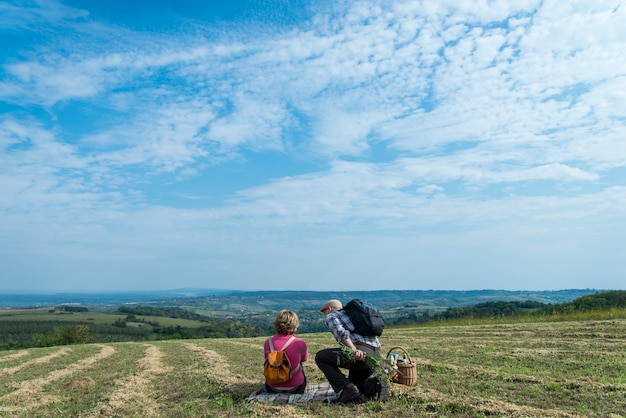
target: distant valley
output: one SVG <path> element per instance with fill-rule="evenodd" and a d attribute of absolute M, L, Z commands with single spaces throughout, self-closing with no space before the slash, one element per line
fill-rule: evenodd
<path fill-rule="evenodd" d="M 5 292 L 0 294 L 0 309 L 13 308 L 30 308 L 69 304 L 83 306 L 91 310 L 116 310 L 123 304 L 146 304 L 157 307 L 185 306 L 195 309 L 214 311 L 218 314 L 235 311 L 242 313 L 256 313 L 283 309 L 302 310 L 315 310 L 327 299 L 338 299 L 345 302 L 353 298 L 362 298 L 382 308 L 391 308 L 404 306 L 438 310 L 450 307 L 466 306 L 488 301 L 523 301 L 530 300 L 549 304 L 567 302 L 587 294 L 597 293 L 597 289 L 574 289 L 550 291 L 464 290 L 387 290 L 365 291 L 244 291 L 216 289 L 174 289 L 159 291 L 104 292 L 81 292 L 19 293 Z"/>
<path fill-rule="evenodd" d="M 360 298 L 376 306 L 382 314 L 388 327 L 411 326 L 428 322 L 469 318 L 500 318 L 513 316 L 538 315 L 549 316 L 601 309 L 612 315 L 608 310 L 623 308 L 626 298 L 625 291 L 599 292 L 595 290 L 524 291 L 478 290 L 470 291 L 394 290 L 339 292 L 287 291 L 222 291 L 182 289 L 162 292 L 97 293 L 87 294 L 75 293 L 2 295 L 0 314 L 0 350 L 94 342 L 133 341 L 150 341 L 171 339 L 217 338 L 221 337 L 234 338 L 250 336 L 272 335 L 275 313 L 284 308 L 296 311 L 300 320 L 299 333 L 313 333 L 325 331 L 324 317 L 318 309 L 327 299 L 338 299 L 345 303 L 354 298 Z"/>
<path fill-rule="evenodd" d="M 83 293 L 15 294 L 0 294 L 0 308 L 42 308 L 61 305 L 81 306 L 93 311 L 116 311 L 122 306 L 148 306 L 158 308 L 180 308 L 207 317 L 236 320 L 265 328 L 271 325 L 275 313 L 282 309 L 294 310 L 300 314 L 303 331 L 316 331 L 324 328 L 318 309 L 327 299 L 338 299 L 345 303 L 353 298 L 360 298 L 377 306 L 391 323 L 415 323 L 425 313 L 432 315 L 450 308 L 469 306 L 490 301 L 532 301 L 550 304 L 569 302 L 579 297 L 598 292 L 593 289 L 576 289 L 547 291 L 466 290 L 462 291 L 440 290 L 388 290 L 343 292 L 323 291 L 245 291 L 206 289 L 175 289 L 167 291 Z"/>

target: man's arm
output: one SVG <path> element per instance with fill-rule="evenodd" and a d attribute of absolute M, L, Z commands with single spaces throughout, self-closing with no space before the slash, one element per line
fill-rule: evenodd
<path fill-rule="evenodd" d="M 357 349 L 355 345 L 353 343 L 351 339 L 348 338 L 343 340 L 342 339 L 341 343 L 346 346 L 350 348 L 355 351 L 357 351 Z"/>

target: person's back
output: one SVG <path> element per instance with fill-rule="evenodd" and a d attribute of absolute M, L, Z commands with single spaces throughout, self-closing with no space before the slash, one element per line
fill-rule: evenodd
<path fill-rule="evenodd" d="M 271 350 L 270 343 L 271 340 L 275 352 L 283 350 L 288 358 L 292 368 L 292 375 L 290 380 L 282 383 L 269 383 L 266 378 L 265 388 L 267 392 L 303 393 L 306 387 L 306 377 L 301 363 L 308 360 L 308 348 L 305 341 L 294 336 L 299 324 L 298 316 L 292 311 L 283 310 L 278 313 L 274 324 L 277 334 L 267 339 L 264 344 L 264 356 L 266 360 Z M 292 337 L 294 337 L 292 341 L 282 350 Z"/>

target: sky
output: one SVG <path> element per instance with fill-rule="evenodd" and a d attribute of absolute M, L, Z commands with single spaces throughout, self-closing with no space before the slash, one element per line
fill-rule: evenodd
<path fill-rule="evenodd" d="M 520 0 L 515 2 L 482 0 L 394 1 L 309 0 L 151 1 L 0 0 L 0 291 L 107 291 L 206 288 L 249 290 L 371 290 L 394 289 L 479 290 L 625 289 L 626 279 L 626 3 L 616 0 Z"/>

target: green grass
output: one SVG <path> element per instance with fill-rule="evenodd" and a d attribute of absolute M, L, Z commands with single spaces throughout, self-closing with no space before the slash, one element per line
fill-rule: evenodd
<path fill-rule="evenodd" d="M 262 386 L 262 338 L 177 340 L 142 343 L 89 344 L 72 346 L 28 349 L 25 356 L 19 350 L 0 352 L 0 416 L 17 417 L 48 416 L 107 416 L 228 417 L 232 416 L 341 417 L 393 416 L 398 417 L 433 416 L 441 417 L 546 416 L 580 416 L 601 417 L 626 415 L 626 319 L 501 323 L 455 326 L 427 326 L 386 329 L 381 339 L 384 355 L 391 346 L 405 347 L 417 364 L 418 382 L 414 387 L 393 384 L 389 400 L 347 405 L 326 405 L 319 403 L 283 405 L 245 402 L 246 397 Z M 311 357 L 304 367 L 310 383 L 321 383 L 325 378 L 314 364 L 313 357 L 317 350 L 335 345 L 330 333 L 300 334 L 308 343 Z"/>
<path fill-rule="evenodd" d="M 48 393 L 59 400 L 46 407 L 37 409 L 33 412 L 45 415 L 52 410 L 57 412 L 62 416 L 78 416 L 86 410 L 95 410 L 98 402 L 109 394 L 115 391 L 115 382 L 133 375 L 139 372 L 138 362 L 144 355 L 144 346 L 138 343 L 125 343 L 121 344 L 110 344 L 115 350 L 114 354 L 100 361 L 77 372 L 50 383 L 45 388 Z M 88 358 L 90 354 L 85 352 L 84 357 Z M 71 402 L 66 401 L 71 398 Z"/>

